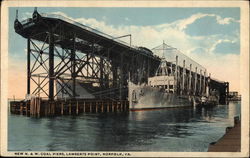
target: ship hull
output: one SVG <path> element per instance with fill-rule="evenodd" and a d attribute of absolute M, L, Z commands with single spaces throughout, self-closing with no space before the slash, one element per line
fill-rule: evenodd
<path fill-rule="evenodd" d="M 129 87 L 129 96 L 130 110 L 152 109 L 172 108 L 193 106 L 194 102 L 194 97 L 186 95 L 179 95 L 172 93 L 168 93 L 164 91 L 164 90 L 157 87 L 153 87 L 146 85 L 136 85 L 130 82 Z"/>

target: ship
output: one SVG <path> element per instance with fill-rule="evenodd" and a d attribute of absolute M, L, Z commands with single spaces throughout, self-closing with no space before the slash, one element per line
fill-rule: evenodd
<path fill-rule="evenodd" d="M 128 87 L 129 95 L 130 110 L 151 109 L 171 108 L 178 107 L 184 107 L 193 106 L 197 101 L 194 96 L 186 95 L 178 95 L 175 91 L 176 83 L 177 83 L 174 75 L 165 75 L 162 70 L 164 69 L 164 63 L 163 60 L 157 71 L 155 76 L 151 77 L 148 78 L 148 83 L 139 84 L 135 84 L 131 82 L 129 82 Z"/>
<path fill-rule="evenodd" d="M 163 55 L 161 62 L 154 76 L 148 77 L 148 81 L 145 83 L 136 84 L 130 81 L 128 83 L 128 98 L 130 106 L 130 110 L 153 109 L 171 108 L 182 107 L 203 106 L 201 105 L 218 104 L 218 98 L 214 95 L 209 95 L 210 92 L 209 87 L 209 77 L 206 76 L 206 69 L 188 57 L 182 54 L 174 48 L 164 43 L 163 44 L 153 49 L 154 53 L 161 52 L 165 54 L 167 53 L 168 57 L 173 57 L 168 59 Z M 194 71 L 192 69 L 192 65 L 196 66 Z M 197 71 L 197 67 L 201 68 L 200 69 L 199 74 Z M 185 64 L 191 67 L 185 67 Z M 178 64 L 178 60 L 182 64 Z M 205 74 L 202 74 L 202 69 Z"/>

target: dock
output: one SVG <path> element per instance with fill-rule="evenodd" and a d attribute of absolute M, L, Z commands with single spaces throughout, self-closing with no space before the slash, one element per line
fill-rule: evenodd
<path fill-rule="evenodd" d="M 234 127 L 227 127 L 226 129 L 226 133 L 216 142 L 212 142 L 209 147 L 208 152 L 240 152 L 241 150 L 241 123 L 239 119 L 239 117 L 235 117 L 234 122 Z"/>
<path fill-rule="evenodd" d="M 82 112 L 111 112 L 124 111 L 128 110 L 131 105 L 128 101 L 137 92 L 129 90 L 129 82 L 137 85 L 150 84 L 150 77 L 154 77 L 163 59 L 155 53 L 160 50 L 167 50 L 172 52 L 173 59 L 169 57 L 166 61 L 165 75 L 170 75 L 172 79 L 167 81 L 167 84 L 163 82 L 154 86 L 167 89 L 167 93 L 174 93 L 178 95 L 184 95 L 200 97 L 207 94 L 217 91 L 219 96 L 219 102 L 223 105 L 228 95 L 230 83 L 213 79 L 204 67 L 192 60 L 176 49 L 164 43 L 156 47 L 151 50 L 145 47 L 131 45 L 131 34 L 115 37 L 60 15 L 44 13 L 39 13 L 36 7 L 31 17 L 21 21 L 18 20 L 18 9 L 16 12 L 16 18 L 14 22 L 14 26 L 15 32 L 27 40 L 27 58 L 26 95 L 24 101 L 10 102 L 11 113 L 43 116 L 71 114 L 78 114 Z M 127 43 L 119 38 L 130 37 L 130 43 Z"/>
<path fill-rule="evenodd" d="M 77 115 L 83 113 L 101 113 L 120 112 L 124 112 L 128 111 L 129 107 L 128 105 L 128 101 L 124 100 L 117 101 L 107 100 L 57 100 L 53 101 L 43 100 L 41 98 L 35 97 L 37 98 L 33 98 L 29 101 L 11 101 L 10 104 L 10 111 L 12 114 L 16 114 L 39 117 L 46 116 L 72 115 Z"/>

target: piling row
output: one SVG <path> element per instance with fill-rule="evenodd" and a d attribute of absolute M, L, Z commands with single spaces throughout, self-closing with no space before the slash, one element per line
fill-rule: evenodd
<path fill-rule="evenodd" d="M 101 113 L 120 112 L 124 112 L 128 111 L 129 107 L 128 101 L 126 100 L 113 101 L 109 100 L 57 100 L 55 101 L 43 100 L 40 98 L 32 98 L 31 100 L 27 101 L 14 101 L 10 102 L 10 109 L 11 113 L 16 114 L 25 114 L 31 116 L 43 116 L 64 115 L 77 115 L 83 113 Z"/>

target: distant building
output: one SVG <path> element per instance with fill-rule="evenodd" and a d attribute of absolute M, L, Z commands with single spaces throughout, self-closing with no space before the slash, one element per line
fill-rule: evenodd
<path fill-rule="evenodd" d="M 229 92 L 228 96 L 228 100 L 235 101 L 241 100 L 241 95 L 239 95 L 237 91 L 232 91 L 230 92 Z"/>

